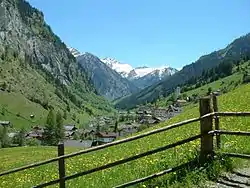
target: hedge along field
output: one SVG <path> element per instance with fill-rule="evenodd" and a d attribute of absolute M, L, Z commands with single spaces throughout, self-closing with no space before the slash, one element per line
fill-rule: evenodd
<path fill-rule="evenodd" d="M 199 149 L 199 139 L 187 144 L 146 157 L 115 167 L 72 180 L 66 182 L 68 187 L 112 187 L 116 185 L 155 173 L 188 161 L 196 156 L 196 150 Z M 151 149 L 163 146 L 194 135 L 199 134 L 199 122 L 197 122 L 165 132 L 157 134 L 141 139 L 84 155 L 76 157 L 70 159 L 66 159 L 66 171 L 68 175 L 95 167 L 124 158 L 147 151 Z M 34 147 L 30 148 L 27 147 L 23 148 L 18 148 L 4 149 L 0 150 L 0 158 L 1 162 L 0 171 L 6 170 L 15 167 L 56 156 L 57 149 L 52 147 Z M 47 165 L 6 176 L 0 178 L 0 187 L 30 187 L 46 181 L 58 178 L 57 171 L 57 163 Z M 250 85 L 244 85 L 233 91 L 219 97 L 219 111 L 250 111 Z M 250 154 L 250 147 L 249 143 L 250 139 L 248 138 L 232 136 L 222 136 L 222 150 L 227 151 L 246 153 Z M 232 117 L 221 118 L 221 128 L 227 130 L 235 130 L 250 131 L 249 123 L 250 118 L 244 117 L 238 118 Z M 188 119 L 199 116 L 198 105 L 190 109 L 186 109 L 185 112 L 164 123 L 160 124 L 144 131 L 158 128 Z M 159 187 L 164 187 L 170 185 L 173 177 L 172 175 L 166 175 L 137 186 L 142 187 L 155 184 Z M 199 179 L 207 178 L 196 174 L 195 178 L 188 181 L 185 187 L 190 187 L 197 186 Z M 176 182 L 171 187 L 176 187 L 181 186 Z M 74 149 L 67 148 L 68 153 Z"/>

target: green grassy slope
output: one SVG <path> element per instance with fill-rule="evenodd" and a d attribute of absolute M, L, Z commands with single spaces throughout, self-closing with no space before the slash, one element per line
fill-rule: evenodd
<path fill-rule="evenodd" d="M 250 61 L 247 61 L 240 66 L 240 71 L 237 71 L 235 67 L 233 72 L 233 74 L 229 76 L 222 78 L 218 80 L 204 85 L 195 89 L 190 90 L 182 93 L 180 94 L 190 97 L 195 94 L 196 95 L 200 97 L 201 96 L 206 96 L 208 91 L 208 88 L 212 88 L 212 92 L 213 91 L 221 90 L 221 92 L 228 92 L 233 90 L 238 87 L 242 84 L 242 80 L 244 72 L 245 71 L 249 71 L 250 69 Z M 171 96 L 169 95 L 168 97 L 159 99 L 156 104 L 159 106 L 164 106 L 168 105 L 168 100 Z M 194 87 L 195 87 L 195 85 L 191 86 Z"/>
<path fill-rule="evenodd" d="M 71 187 L 111 187 L 137 178 L 142 177 L 185 162 L 195 157 L 195 150 L 199 148 L 199 140 L 188 144 L 140 159 L 126 164 L 79 178 L 68 182 L 67 185 Z M 72 159 L 66 160 L 68 175 L 77 172 L 94 167 L 143 152 L 153 148 L 159 147 L 199 133 L 199 123 L 194 123 L 173 130 L 155 135 L 135 141 L 85 155 L 80 157 L 76 157 Z M 17 187 L 28 187 L 57 177 L 56 163 L 45 167 L 29 170 L 0 178 L 0 187 Z M 1 170 L 6 170 L 18 165 L 29 163 L 29 157 L 33 156 L 32 162 L 51 157 L 54 155 L 51 150 L 56 151 L 56 148 L 52 149 L 42 148 L 30 148 L 30 153 L 28 153 L 26 148 L 15 148 L 0 150 L 0 158 L 1 162 L 7 155 L 10 160 L 7 164 L 2 163 Z M 240 86 L 240 87 L 233 91 L 219 97 L 219 111 L 250 111 L 250 84 Z M 250 146 L 245 144 L 250 141 L 249 138 L 230 136 L 222 136 L 222 150 L 226 151 L 250 153 Z M 249 122 L 249 118 L 231 118 L 221 118 L 221 129 L 234 130 L 250 131 Z M 186 108 L 185 112 L 164 123 L 158 125 L 147 130 L 158 128 L 177 122 L 199 116 L 198 106 L 190 108 Z M 157 185 L 162 188 L 172 181 L 166 181 L 174 178 L 173 175 L 166 175 L 144 184 Z M 197 178 L 191 178 L 188 184 L 177 184 L 171 186 L 174 187 L 183 186 L 188 187 L 193 187 L 197 185 Z M 17 161 L 16 156 L 15 151 L 20 154 Z M 49 155 L 42 155 L 43 151 Z M 201 177 L 196 175 L 193 177 Z"/>
<path fill-rule="evenodd" d="M 14 128 L 18 129 L 22 127 L 29 127 L 35 124 L 44 124 L 48 111 L 40 104 L 46 101 L 57 110 L 62 112 L 66 110 L 68 105 L 71 109 L 67 113 L 67 118 L 64 123 L 76 123 L 80 125 L 83 125 L 87 123 L 90 116 L 85 110 L 78 107 L 67 98 L 56 95 L 56 86 L 46 80 L 44 75 L 31 67 L 27 64 L 23 68 L 21 59 L 12 60 L 5 62 L 0 61 L 1 66 L 0 79 L 0 85 L 6 82 L 7 86 L 5 91 L 0 90 L 0 120 L 11 121 Z M 91 109 L 94 115 L 112 112 L 112 108 L 106 100 L 102 97 L 98 96 L 91 92 L 86 92 L 81 94 L 81 100 L 84 99 L 83 105 L 89 109 Z M 31 122 L 30 116 L 32 114 L 36 116 Z M 74 113 L 76 116 L 76 120 L 72 119 Z M 31 99 L 33 98 L 40 101 L 39 103 Z"/>

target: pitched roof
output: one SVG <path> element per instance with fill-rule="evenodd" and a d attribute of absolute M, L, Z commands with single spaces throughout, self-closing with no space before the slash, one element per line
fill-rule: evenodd
<path fill-rule="evenodd" d="M 180 99 L 178 100 L 177 101 L 177 102 L 182 103 L 186 103 L 188 101 Z"/>
<path fill-rule="evenodd" d="M 64 128 L 66 131 L 71 131 L 77 129 L 75 126 L 76 125 L 65 125 Z"/>
<path fill-rule="evenodd" d="M 116 138 L 117 136 L 117 134 L 113 132 L 100 132 L 96 133 L 97 136 L 105 138 Z"/>
<path fill-rule="evenodd" d="M 10 121 L 0 121 L 0 125 L 10 125 Z"/>

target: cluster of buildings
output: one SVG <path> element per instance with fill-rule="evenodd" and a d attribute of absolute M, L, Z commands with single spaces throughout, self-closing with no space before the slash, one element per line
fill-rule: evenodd
<path fill-rule="evenodd" d="M 111 142 L 117 138 L 118 134 L 114 133 L 106 132 L 100 132 L 93 129 L 87 130 L 89 129 L 79 129 L 74 125 L 65 125 L 64 128 L 66 140 L 73 140 L 75 135 L 77 134 L 78 136 L 82 138 L 87 138 L 88 140 L 92 140 L 93 142 L 97 142 L 97 144 L 101 144 Z M 31 131 L 30 131 L 26 134 L 26 138 L 29 139 L 34 138 L 42 141 L 44 130 L 45 129 L 39 126 L 33 126 Z M 78 138 L 78 140 L 82 140 L 79 138 Z"/>
<path fill-rule="evenodd" d="M 139 107 L 136 113 L 138 114 L 140 123 L 144 123 L 153 124 L 158 123 L 162 121 L 166 121 L 166 120 L 171 118 L 177 115 L 182 112 L 182 108 L 179 106 L 170 105 L 166 108 L 162 108 L 154 107 L 147 106 Z"/>
<path fill-rule="evenodd" d="M 170 105 L 166 108 L 162 108 L 153 106 L 139 106 L 135 112 L 119 112 L 120 116 L 125 117 L 125 119 L 121 121 L 115 131 L 114 127 L 115 121 L 118 121 L 113 117 L 98 117 L 93 121 L 89 123 L 89 129 L 79 129 L 74 125 L 68 124 L 64 126 L 65 142 L 73 143 L 73 140 L 78 140 L 79 144 L 87 140 L 91 142 L 91 146 L 107 143 L 114 141 L 118 137 L 122 137 L 127 136 L 140 131 L 145 124 L 148 127 L 159 123 L 167 120 L 177 115 L 182 112 L 182 104 L 187 102 L 184 100 L 177 100 L 175 105 Z M 44 132 L 44 127 L 37 126 L 33 126 L 30 131 L 26 135 L 26 139 L 32 139 L 42 140 Z M 0 121 L 0 125 L 6 126 L 10 126 L 11 123 L 8 121 Z M 176 96 L 180 95 L 180 88 L 176 88 Z M 15 133 L 12 133 L 11 136 L 15 136 Z M 101 132 L 100 127 L 104 128 Z M 102 131 L 107 129 L 109 131 Z"/>

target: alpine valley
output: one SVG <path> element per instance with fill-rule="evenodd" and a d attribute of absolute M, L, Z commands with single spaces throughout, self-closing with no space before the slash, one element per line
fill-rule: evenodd
<path fill-rule="evenodd" d="M 116 99 L 140 91 L 140 90 L 152 85 L 169 76 L 171 76 L 177 72 L 177 69 L 172 68 L 167 66 L 163 66 L 158 68 L 154 68 L 145 66 L 133 68 L 131 65 L 119 62 L 115 59 L 106 57 L 102 59 L 90 53 L 81 53 L 73 47 L 67 47 L 70 51 L 75 57 L 83 69 L 88 73 L 88 77 L 90 78 L 98 92 L 100 94 L 108 99 Z"/>

